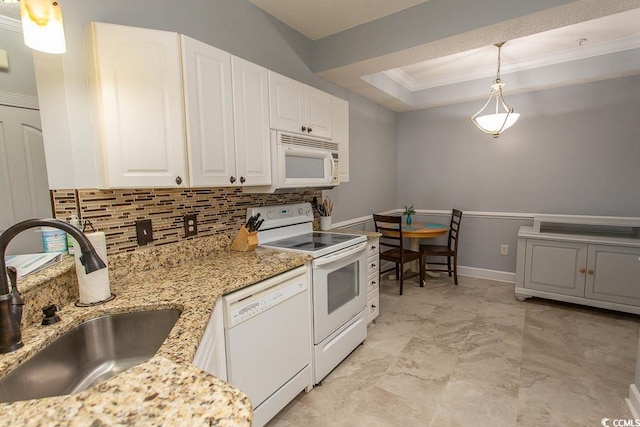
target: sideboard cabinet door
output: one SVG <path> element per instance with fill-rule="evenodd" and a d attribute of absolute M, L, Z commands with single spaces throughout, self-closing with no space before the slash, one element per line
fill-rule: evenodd
<path fill-rule="evenodd" d="M 543 240 L 527 239 L 526 254 L 525 287 L 538 290 L 574 296 L 584 296 L 585 282 L 585 273 L 580 270 L 586 270 L 588 244 Z"/>

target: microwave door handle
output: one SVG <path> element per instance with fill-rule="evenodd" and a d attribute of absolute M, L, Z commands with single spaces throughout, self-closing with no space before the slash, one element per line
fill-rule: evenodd
<path fill-rule="evenodd" d="M 325 256 L 317 259 L 313 261 L 313 268 L 315 269 L 322 266 L 348 257 L 362 250 L 366 247 L 367 243 L 363 242 L 352 247 L 338 252 L 332 255 Z"/>

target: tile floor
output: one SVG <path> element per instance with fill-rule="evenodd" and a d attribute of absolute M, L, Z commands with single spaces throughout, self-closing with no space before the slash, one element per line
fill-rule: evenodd
<path fill-rule="evenodd" d="M 631 419 L 624 400 L 634 379 L 640 317 L 539 299 L 516 302 L 512 284 L 462 277 L 458 287 L 444 277 L 429 280 L 425 288 L 419 288 L 416 282 L 405 283 L 405 295 L 397 295 L 397 281 L 383 280 L 380 294 L 380 317 L 369 328 L 367 340 L 308 394 L 302 393 L 270 422 L 269 427 L 294 426 L 600 426 L 602 418 Z"/>

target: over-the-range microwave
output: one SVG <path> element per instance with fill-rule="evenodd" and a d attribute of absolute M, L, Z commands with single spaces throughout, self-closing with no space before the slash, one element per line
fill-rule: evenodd
<path fill-rule="evenodd" d="M 259 187 L 246 187 L 243 191 L 252 193 L 261 192 L 281 192 L 290 191 L 300 188 L 332 188 L 339 184 L 339 166 L 338 143 L 308 136 L 272 130 L 270 135 L 271 151 L 271 163 L 272 185 Z"/>

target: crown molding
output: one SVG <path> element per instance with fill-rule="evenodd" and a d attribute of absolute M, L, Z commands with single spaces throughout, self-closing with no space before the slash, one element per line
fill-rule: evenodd
<path fill-rule="evenodd" d="M 1 15 L 0 16 L 0 28 L 22 34 L 22 26 L 21 21 Z"/>
<path fill-rule="evenodd" d="M 501 69 L 503 75 L 511 73 L 589 58 L 622 51 L 640 48 L 640 37 L 635 36 L 589 46 L 583 46 L 569 50 L 541 56 L 509 64 L 503 65 Z M 474 80 L 495 77 L 496 67 L 492 66 L 470 70 L 466 69 L 461 72 L 417 82 L 399 68 L 388 70 L 382 73 L 407 89 L 412 92 Z"/>

